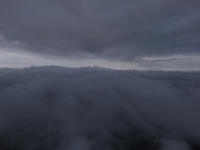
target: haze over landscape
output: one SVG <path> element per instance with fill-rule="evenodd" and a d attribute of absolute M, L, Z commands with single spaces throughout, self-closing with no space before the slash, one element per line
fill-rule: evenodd
<path fill-rule="evenodd" d="M 146 0 L 52 0 L 1 0 L 0 5 L 0 150 L 126 150 L 200 150 L 200 143 L 200 47 L 200 0 L 167 0 L 163 1 L 157 0 L 152 1 Z"/>

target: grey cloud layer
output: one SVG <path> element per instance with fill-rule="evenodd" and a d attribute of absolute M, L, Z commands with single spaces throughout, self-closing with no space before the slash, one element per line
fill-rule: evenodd
<path fill-rule="evenodd" d="M 14 46 L 37 53 L 56 54 L 54 55 L 89 57 L 82 54 L 89 53 L 96 57 L 101 57 L 111 59 L 116 59 L 133 60 L 135 56 L 161 55 L 165 55 L 185 53 L 199 53 L 200 17 L 200 2 L 196 0 L 190 1 L 183 0 L 151 1 L 145 0 L 139 1 L 127 0 L 123 1 L 117 0 L 112 0 L 108 1 L 104 0 L 89 0 L 85 1 L 77 0 L 70 0 L 66 1 L 62 0 L 56 1 L 50 0 L 36 1 L 24 0 L 15 1 L 13 0 L 2 0 L 0 7 L 0 32 L 5 38 L 4 43 L 7 47 L 15 41 Z"/>
<path fill-rule="evenodd" d="M 130 150 L 134 149 L 141 150 L 154 150 L 158 149 L 165 150 L 187 150 L 200 148 L 200 122 L 199 118 L 200 110 L 200 72 L 149 72 L 127 71 L 119 71 L 100 68 L 81 68 L 75 69 L 71 68 L 49 67 L 34 67 L 20 70 L 0 69 L 0 139 L 1 150 L 14 150 L 18 149 L 23 150 L 66 150 Z"/>

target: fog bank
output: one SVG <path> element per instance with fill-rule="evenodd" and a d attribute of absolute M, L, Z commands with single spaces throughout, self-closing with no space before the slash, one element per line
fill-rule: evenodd
<path fill-rule="evenodd" d="M 23 69 L 0 69 L 0 146 L 2 150 L 102 150 L 194 150 L 200 149 L 200 72 L 185 72 L 139 71 L 129 70 L 125 71 L 94 67 L 72 68 L 66 68 L 51 66 L 46 67 L 34 67 Z"/>

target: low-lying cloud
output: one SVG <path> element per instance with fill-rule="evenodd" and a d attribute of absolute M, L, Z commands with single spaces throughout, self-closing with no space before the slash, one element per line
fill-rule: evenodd
<path fill-rule="evenodd" d="M 200 72 L 153 72 L 127 71 L 114 70 L 96 67 L 72 68 L 65 68 L 50 66 L 48 67 L 34 67 L 23 69 L 0 69 L 0 144 L 2 150 L 65 150 L 130 150 L 134 149 L 141 150 L 159 150 L 195 150 L 200 149 L 200 109 Z"/>

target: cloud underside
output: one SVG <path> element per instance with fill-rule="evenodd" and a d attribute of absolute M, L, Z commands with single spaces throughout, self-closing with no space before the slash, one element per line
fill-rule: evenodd
<path fill-rule="evenodd" d="M 164 150 L 179 150 L 200 149 L 200 122 L 199 118 L 200 110 L 200 103 L 199 99 L 200 95 L 200 72 L 155 72 L 121 71 L 99 68 L 77 68 L 79 69 L 55 67 L 35 67 L 24 69 L 0 69 L 0 141 L 1 149 L 10 150 L 14 150 L 18 149 L 23 150 L 62 150 L 66 149 L 71 150 L 117 150 L 130 150 L 134 149 L 141 150 L 155 150 L 159 149 Z"/>
<path fill-rule="evenodd" d="M 48 0 L 41 1 L 37 0 L 33 1 L 21 0 L 17 1 L 11 0 L 2 0 L 0 8 L 0 22 L 1 48 L 17 48 L 40 54 L 57 55 L 65 57 L 78 57 L 93 58 L 99 57 L 109 59 L 115 59 L 132 61 L 137 56 L 159 56 L 176 54 L 199 53 L 200 25 L 199 27 L 200 9 L 200 2 L 196 0 L 192 1 L 180 0 L 175 1 L 171 0 L 165 1 L 161 1 L 157 0 L 153 2 L 148 0 L 136 1 L 128 0 L 124 1 L 116 0 L 112 0 L 108 1 L 104 0 L 91 0 L 85 1 L 75 0 L 60 0 L 56 1 Z"/>

